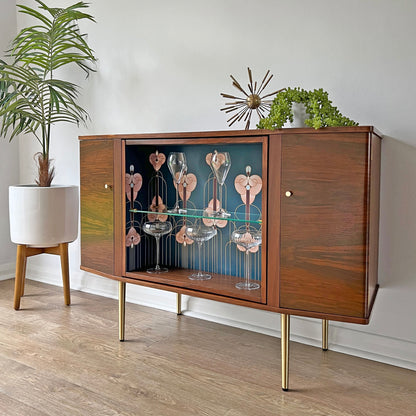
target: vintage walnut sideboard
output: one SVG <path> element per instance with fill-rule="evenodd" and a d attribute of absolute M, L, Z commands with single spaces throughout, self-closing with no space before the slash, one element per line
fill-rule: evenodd
<path fill-rule="evenodd" d="M 328 320 L 368 324 L 377 292 L 380 162 L 381 135 L 372 127 L 358 126 L 320 129 L 284 129 L 273 131 L 260 130 L 80 136 L 81 202 L 81 269 L 119 281 L 119 340 L 124 340 L 126 283 L 135 284 L 176 292 L 178 296 L 178 314 L 182 294 L 281 313 L 282 371 L 282 389 L 288 390 L 289 334 L 290 314 L 323 319 L 323 350 L 328 348 Z M 188 155 L 187 173 L 195 185 L 187 197 L 182 186 L 181 201 L 187 201 L 187 214 L 167 215 L 164 208 L 170 208 L 175 203 L 175 187 L 163 157 L 152 165 L 149 158 L 180 151 Z M 243 276 L 244 254 L 229 240 L 232 230 L 247 225 L 261 230 L 262 244 L 251 256 L 250 272 L 261 287 L 256 290 L 241 290 L 234 286 Z M 155 263 L 155 239 L 142 232 L 145 221 L 167 221 L 172 223 L 174 230 L 160 239 L 161 262 L 170 269 L 165 273 L 147 273 L 145 269 Z M 207 243 L 202 252 L 205 258 L 198 259 L 196 247 L 184 235 L 183 227 L 197 221 L 199 217 L 215 226 L 219 233 Z M 226 151 L 231 155 L 232 165 L 224 187 L 217 186 L 207 161 L 213 150 Z M 248 176 L 247 171 L 261 178 L 261 190 L 257 192 L 247 215 L 247 199 L 238 194 L 235 180 L 240 174 Z M 216 198 L 232 215 L 226 218 L 210 216 L 205 209 Z M 188 279 L 191 270 L 199 267 L 210 271 L 213 279 L 200 281 Z"/>

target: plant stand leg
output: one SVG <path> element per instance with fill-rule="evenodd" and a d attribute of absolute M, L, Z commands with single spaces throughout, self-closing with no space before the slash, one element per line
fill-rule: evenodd
<path fill-rule="evenodd" d="M 24 295 L 25 285 L 25 279 L 27 263 L 27 257 L 25 254 L 24 259 L 23 270 L 21 280 L 21 297 L 25 296 Z"/>
<path fill-rule="evenodd" d="M 119 283 L 119 338 L 120 342 L 124 341 L 125 337 L 125 307 L 126 287 L 126 283 L 121 281 Z"/>
<path fill-rule="evenodd" d="M 328 349 L 328 325 L 329 321 L 325 319 L 323 319 L 322 322 L 322 349 L 323 351 L 327 351 Z"/>
<path fill-rule="evenodd" d="M 177 315 L 181 315 L 182 313 L 181 296 L 181 294 L 179 293 L 177 293 Z"/>
<path fill-rule="evenodd" d="M 282 391 L 288 391 L 289 385 L 289 353 L 290 331 L 290 315 L 286 314 L 281 314 L 281 350 L 282 372 Z"/>
<path fill-rule="evenodd" d="M 22 290 L 23 280 L 25 276 L 26 254 L 26 245 L 19 244 L 17 247 L 16 266 L 15 279 L 14 302 L 14 309 L 19 311 L 20 305 L 20 299 L 22 295 Z"/>
<path fill-rule="evenodd" d="M 69 306 L 71 302 L 70 299 L 70 288 L 69 271 L 68 248 L 68 243 L 60 243 L 59 246 L 59 251 L 61 263 L 62 278 L 63 284 L 64 300 L 66 305 Z"/>

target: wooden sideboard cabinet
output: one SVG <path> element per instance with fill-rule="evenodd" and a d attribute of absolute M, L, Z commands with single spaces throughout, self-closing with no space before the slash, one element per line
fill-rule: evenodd
<path fill-rule="evenodd" d="M 180 306 L 180 294 L 200 297 L 280 313 L 282 328 L 282 389 L 288 390 L 289 327 L 291 314 L 323 319 L 323 350 L 328 348 L 328 320 L 334 320 L 362 324 L 368 324 L 378 287 L 377 280 L 381 135 L 371 126 L 318 129 L 284 129 L 273 131 L 259 130 L 87 136 L 80 137 L 81 196 L 81 269 L 119 281 L 120 340 L 124 340 L 124 311 L 126 282 L 176 292 Z M 243 278 L 246 256 L 231 240 L 233 229 L 257 229 L 261 234 L 261 245 L 250 252 L 250 279 L 260 287 L 254 290 L 237 289 L 234 285 Z M 167 158 L 170 152 L 185 152 L 188 160 L 185 183 L 178 186 L 181 203 L 186 202 L 187 213 L 171 215 L 165 211 L 175 204 L 175 185 L 161 154 Z M 143 232 L 144 222 L 155 221 L 171 221 L 173 230 L 160 239 L 161 262 L 170 270 L 165 273 L 148 273 L 146 269 L 155 263 L 156 240 Z M 206 242 L 200 256 L 195 244 L 186 239 L 183 228 L 197 221 L 203 221 L 215 227 L 218 235 Z M 217 149 L 219 153 L 228 152 L 231 156 L 231 168 L 222 188 L 215 180 L 208 162 Z M 208 280 L 189 280 L 189 274 L 198 267 L 210 273 L 212 278 Z M 218 217 L 208 210 L 214 200 L 230 213 L 230 217 Z M 245 194 L 238 186 L 237 177 L 241 179 L 253 193 Z"/>

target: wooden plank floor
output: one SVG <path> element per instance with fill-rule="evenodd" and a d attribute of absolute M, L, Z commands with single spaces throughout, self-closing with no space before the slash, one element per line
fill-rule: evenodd
<path fill-rule="evenodd" d="M 12 310 L 14 280 L 0 281 L 0 415 L 14 416 L 123 415 L 186 416 L 190 415 L 229 416 L 321 415 L 342 416 L 349 415 L 416 416 L 416 372 L 329 351 L 325 354 L 320 349 L 291 342 L 290 378 L 291 391 L 284 393 L 280 387 L 280 340 L 268 336 L 137 305 L 127 304 L 126 343 L 118 342 L 117 301 L 72 290 L 72 307 L 64 306 L 61 288 L 28 280 L 20 312 Z"/>

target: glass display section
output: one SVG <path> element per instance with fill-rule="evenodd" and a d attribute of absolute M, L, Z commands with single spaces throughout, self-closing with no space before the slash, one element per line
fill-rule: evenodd
<path fill-rule="evenodd" d="M 267 146 L 261 138 L 252 142 L 234 140 L 228 144 L 211 138 L 201 141 L 189 139 L 176 140 L 171 145 L 168 140 L 149 143 L 145 141 L 128 143 L 125 148 L 126 239 L 125 252 L 127 277 L 152 282 L 262 303 L 266 302 L 266 283 L 261 271 L 265 269 L 265 252 L 262 248 L 264 220 L 264 213 L 267 205 L 263 189 L 267 182 L 266 167 L 263 162 L 266 158 Z M 163 230 L 163 233 L 152 233 L 152 229 Z M 237 242 L 236 235 L 242 237 Z"/>

